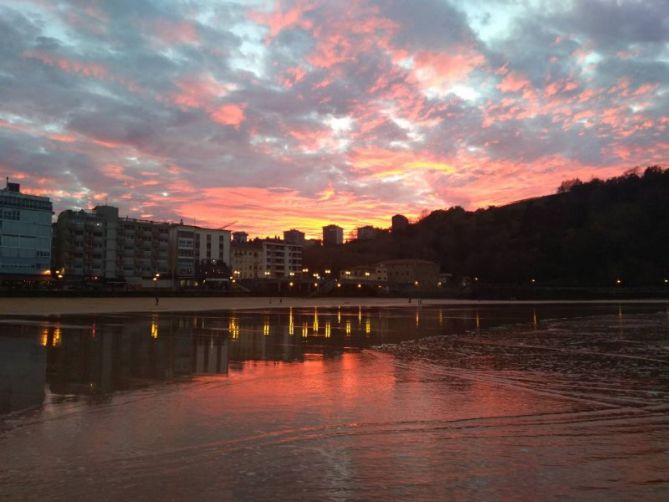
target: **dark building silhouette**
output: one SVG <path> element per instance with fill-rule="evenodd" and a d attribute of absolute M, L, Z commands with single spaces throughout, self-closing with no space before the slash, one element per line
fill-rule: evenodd
<path fill-rule="evenodd" d="M 392 223 L 392 231 L 393 233 L 397 232 L 401 232 L 407 228 L 409 224 L 409 221 L 404 215 L 398 214 L 393 216 L 391 221 Z"/>
<path fill-rule="evenodd" d="M 338 245 L 343 244 L 343 228 L 336 225 L 331 224 L 323 227 L 323 245 L 325 246 Z"/>
<path fill-rule="evenodd" d="M 295 229 L 291 229 L 283 233 L 285 242 L 291 244 L 305 245 L 305 233 Z"/>

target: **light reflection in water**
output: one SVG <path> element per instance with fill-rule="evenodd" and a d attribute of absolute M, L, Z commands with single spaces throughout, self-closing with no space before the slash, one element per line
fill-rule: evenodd
<path fill-rule="evenodd" d="M 595 323 L 569 307 L 518 307 L 517 311 L 482 307 L 386 310 L 354 307 L 202 314 L 198 316 L 171 314 L 64 318 L 10 328 L 0 325 L 0 340 L 13 350 L 24 349 L 25 365 L 36 354 L 32 364 L 33 399 L 22 402 L 39 406 L 47 380 L 46 413 L 36 414 L 10 434 L 0 434 L 0 466 L 19 460 L 11 476 L 0 477 L 3 494 L 10 485 L 12 499 L 22 500 L 35 474 L 44 499 L 54 490 L 65 500 L 88 489 L 79 476 L 63 476 L 64 472 L 106 473 L 97 480 L 122 500 L 128 485 L 150 492 L 174 476 L 176 464 L 180 480 L 205 480 L 210 495 L 234 488 L 244 500 L 290 497 L 297 486 L 341 499 L 447 499 L 454 487 L 463 498 L 530 498 L 539 490 L 587 499 L 595 483 L 625 498 L 653 499 L 666 492 L 667 404 L 666 361 L 669 307 L 659 306 L 637 315 L 639 307 L 610 305 L 591 309 L 606 316 Z M 354 354 L 347 349 L 397 342 L 412 336 L 426 337 L 418 343 L 392 345 L 393 356 L 369 351 Z M 180 384 L 112 396 L 112 391 L 177 380 Z M 527 341 L 555 350 L 528 350 Z M 565 312 L 579 318 L 574 325 L 564 321 Z M 196 482 L 183 488 L 188 492 L 203 489 Z M 624 337 L 610 342 L 617 325 Z M 297 325 L 303 337 L 287 338 Z M 151 471 L 151 477 L 134 477 L 138 471 Z M 0 359 L 0 370 L 11 365 Z M 536 336 L 539 323 L 545 336 Z M 48 463 L 58 456 L 57 467 Z M 95 324 L 97 337 L 89 336 Z"/>
<path fill-rule="evenodd" d="M 156 339 L 157 339 L 159 335 L 159 331 L 158 318 L 156 314 L 155 313 L 152 317 L 150 328 L 150 334 L 151 338 Z"/>
<path fill-rule="evenodd" d="M 57 347 L 61 345 L 62 339 L 62 332 L 61 330 L 60 323 L 58 323 L 54 330 L 52 340 L 52 345 L 53 347 Z"/>
<path fill-rule="evenodd" d="M 209 356 L 202 355 L 195 361 L 195 354 L 217 354 L 221 343 L 231 341 L 230 347 L 210 360 L 225 358 L 240 362 L 251 360 L 302 361 L 306 353 L 328 354 L 347 347 L 366 347 L 400 340 L 404 338 L 472 331 L 479 333 L 494 322 L 495 316 L 466 306 L 457 310 L 423 306 L 393 311 L 357 306 L 353 307 L 319 308 L 304 309 L 292 308 L 283 310 L 189 315 L 173 314 L 158 314 L 108 317 L 97 316 L 88 320 L 62 323 L 60 319 L 23 329 L 33 329 L 35 345 L 47 350 L 49 357 L 49 381 L 55 382 L 53 392 L 77 393 L 79 389 L 88 389 L 93 381 L 96 392 L 131 387 L 137 382 L 142 383 L 193 374 L 194 368 L 206 368 L 206 374 L 222 364 L 209 365 Z M 529 319 L 529 324 L 538 330 L 540 309 L 532 305 L 517 315 L 517 323 Z M 619 320 L 619 332 L 624 333 L 623 307 L 615 305 L 610 312 Z M 514 318 L 506 316 L 503 322 L 510 322 Z M 666 316 L 669 323 L 669 308 L 665 308 Z M 296 329 L 300 331 L 300 337 L 294 338 Z M 206 349 L 197 349 L 203 343 Z"/>
<path fill-rule="evenodd" d="M 319 328 L 318 309 L 314 308 L 312 328 L 315 335 L 317 335 L 319 330 Z"/>
<path fill-rule="evenodd" d="M 234 340 L 238 340 L 240 334 L 238 320 L 236 317 L 230 317 L 229 323 L 228 326 L 228 330 L 232 339 Z"/>
<path fill-rule="evenodd" d="M 48 343 L 49 329 L 46 327 L 42 329 L 40 337 L 40 345 L 43 347 L 47 347 Z"/>

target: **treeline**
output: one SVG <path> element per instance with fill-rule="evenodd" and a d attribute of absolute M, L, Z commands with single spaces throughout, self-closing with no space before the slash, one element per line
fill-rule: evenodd
<path fill-rule="evenodd" d="M 356 265 L 364 265 L 395 258 L 420 258 L 432 260 L 440 264 L 442 271 L 451 273 L 458 277 L 478 277 L 481 282 L 504 284 L 526 284 L 534 279 L 537 284 L 561 286 L 605 286 L 615 284 L 618 279 L 625 285 L 662 285 L 669 274 L 669 170 L 654 165 L 642 172 L 635 170 L 605 181 L 597 179 L 587 182 L 570 180 L 562 184 L 556 194 L 517 202 L 506 206 L 468 211 L 458 207 L 433 212 L 401 233 L 383 234 L 370 241 L 356 241 L 334 248 L 317 248 L 305 251 L 305 263 L 310 267 L 340 269 Z"/>

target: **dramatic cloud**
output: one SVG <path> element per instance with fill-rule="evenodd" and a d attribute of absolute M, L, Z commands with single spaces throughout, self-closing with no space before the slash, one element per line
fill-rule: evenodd
<path fill-rule="evenodd" d="M 334 222 L 349 229 L 366 224 L 387 226 L 393 213 L 414 217 L 425 211 L 459 204 L 470 209 L 550 193 L 565 179 L 613 176 L 635 166 L 669 161 L 669 12 L 666 0 L 590 0 L 514 2 L 495 0 L 464 3 L 445 0 L 355 0 L 211 1 L 160 0 L 70 1 L 5 0 L 0 7 L 0 174 L 21 181 L 26 191 L 51 196 L 57 211 L 106 203 L 118 205 L 123 214 L 163 220 L 187 220 L 218 227 L 236 221 L 234 228 L 265 236 L 296 226 L 317 237 L 321 225 Z"/>

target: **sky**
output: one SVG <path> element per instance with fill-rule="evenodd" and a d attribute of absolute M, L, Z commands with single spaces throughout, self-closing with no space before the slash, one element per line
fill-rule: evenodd
<path fill-rule="evenodd" d="M 458 205 L 472 210 L 554 192 L 563 180 L 614 177 L 631 168 L 669 162 L 669 2 L 665 0 L 488 0 L 464 2 L 441 0 L 311 0 L 264 1 L 124 0 L 0 0 L 0 175 L 21 183 L 24 192 L 50 196 L 56 212 L 108 203 L 119 207 L 122 215 L 246 231 L 253 235 L 276 235 L 293 227 L 319 238 L 321 225 L 336 223 L 348 230 L 368 224 L 388 228 L 391 216 L 399 212 L 413 219 L 426 212 Z"/>

